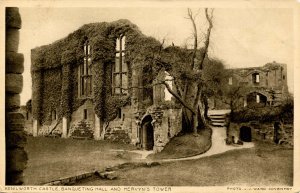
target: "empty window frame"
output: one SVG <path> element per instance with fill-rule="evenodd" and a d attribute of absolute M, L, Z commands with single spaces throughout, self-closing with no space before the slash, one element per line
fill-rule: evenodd
<path fill-rule="evenodd" d="M 118 94 L 123 94 L 123 95 L 128 93 L 128 67 L 126 62 L 125 61 L 125 45 L 126 37 L 121 35 L 116 41 L 116 45 L 115 62 L 113 65 L 112 72 L 112 84 L 113 94 L 120 95 Z"/>
<path fill-rule="evenodd" d="M 91 48 L 89 42 L 90 41 L 86 41 L 84 45 L 84 59 L 83 64 L 80 65 L 79 70 L 80 77 L 79 80 L 79 84 L 80 90 L 79 88 L 80 93 L 80 97 L 87 97 L 91 96 L 93 91 L 92 88 L 92 82 L 91 67 L 92 63 L 91 58 Z"/>
<path fill-rule="evenodd" d="M 252 76 L 252 80 L 254 84 L 258 84 L 260 81 L 260 77 L 259 73 L 253 73 Z"/>
<path fill-rule="evenodd" d="M 87 120 L 88 116 L 88 112 L 87 109 L 84 109 L 83 114 L 83 119 Z"/>
<path fill-rule="evenodd" d="M 233 78 L 231 77 L 229 77 L 228 82 L 229 85 L 232 85 L 233 83 Z"/>

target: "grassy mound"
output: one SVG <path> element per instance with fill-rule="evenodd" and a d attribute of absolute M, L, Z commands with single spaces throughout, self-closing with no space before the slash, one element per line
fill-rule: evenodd
<path fill-rule="evenodd" d="M 193 156 L 201 154 L 207 151 L 211 146 L 211 138 L 212 132 L 211 128 L 207 128 L 198 131 L 199 136 L 197 137 L 196 137 L 191 133 L 186 134 L 177 136 L 172 139 L 171 140 L 165 147 L 161 152 L 151 155 L 147 158 L 154 159 L 161 159 L 180 158 Z"/>

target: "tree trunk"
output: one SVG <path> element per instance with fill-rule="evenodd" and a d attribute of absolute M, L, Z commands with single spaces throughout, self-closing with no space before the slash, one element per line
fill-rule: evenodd
<path fill-rule="evenodd" d="M 207 125 L 205 114 L 205 106 L 203 103 L 201 108 L 200 105 L 198 105 L 196 106 L 194 111 L 198 113 L 194 114 L 190 111 L 190 110 L 183 107 L 182 112 L 183 120 L 182 131 L 185 133 L 190 133 L 192 132 L 197 135 L 198 129 L 204 129 Z"/>

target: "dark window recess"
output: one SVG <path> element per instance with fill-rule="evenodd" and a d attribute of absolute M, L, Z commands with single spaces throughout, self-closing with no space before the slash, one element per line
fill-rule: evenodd
<path fill-rule="evenodd" d="M 84 109 L 84 119 L 87 119 L 87 109 Z"/>
<path fill-rule="evenodd" d="M 29 120 L 29 114 L 30 113 L 26 112 L 26 120 Z"/>
<path fill-rule="evenodd" d="M 121 108 L 118 108 L 118 118 L 121 119 L 122 113 Z"/>
<path fill-rule="evenodd" d="M 285 80 L 285 75 L 283 75 L 283 80 Z"/>
<path fill-rule="evenodd" d="M 125 119 L 125 114 L 123 114 L 122 117 L 122 121 L 126 120 Z"/>
<path fill-rule="evenodd" d="M 252 81 L 254 84 L 258 84 L 260 82 L 260 78 L 259 73 L 253 73 L 252 76 Z"/>

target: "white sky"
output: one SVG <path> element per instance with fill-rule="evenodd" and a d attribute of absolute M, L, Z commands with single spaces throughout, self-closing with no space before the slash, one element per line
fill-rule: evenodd
<path fill-rule="evenodd" d="M 83 25 L 93 22 L 113 21 L 122 18 L 127 19 L 139 26 L 142 32 L 147 35 L 152 36 L 160 40 L 165 37 L 168 44 L 184 45 L 191 36 L 191 24 L 185 17 L 187 12 L 187 8 L 152 8 L 140 7 L 138 8 L 20 8 L 20 12 L 22 19 L 22 27 L 20 35 L 20 39 L 19 52 L 24 54 L 25 58 L 24 86 L 21 96 L 21 105 L 25 104 L 27 100 L 31 98 L 30 54 L 30 50 L 35 47 L 51 43 L 61 38 L 63 38 Z M 256 8 L 250 8 L 246 9 L 236 8 L 225 9 L 216 8 L 214 12 L 214 26 L 212 32 L 209 54 L 223 60 L 227 67 L 240 67 L 261 66 L 269 62 L 274 61 L 287 64 L 288 68 L 288 80 L 289 90 L 293 93 L 293 65 L 294 57 L 293 9 L 285 8 L 274 8 L 270 9 Z M 197 23 L 199 30 L 205 31 L 204 9 L 200 9 L 199 19 Z"/>

